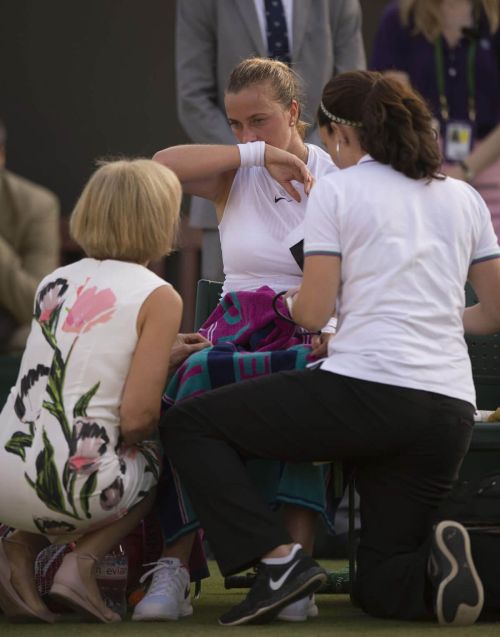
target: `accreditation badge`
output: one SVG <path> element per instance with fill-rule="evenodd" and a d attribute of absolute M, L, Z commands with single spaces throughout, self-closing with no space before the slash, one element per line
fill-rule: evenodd
<path fill-rule="evenodd" d="M 470 153 L 473 143 L 473 127 L 471 123 L 466 121 L 450 120 L 445 124 L 444 147 L 444 154 L 447 161 L 461 161 L 466 159 Z"/>

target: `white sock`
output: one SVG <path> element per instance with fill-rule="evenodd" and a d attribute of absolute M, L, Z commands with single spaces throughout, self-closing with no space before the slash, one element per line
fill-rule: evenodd
<path fill-rule="evenodd" d="M 287 556 L 274 558 L 266 558 L 261 560 L 261 562 L 270 565 L 276 565 L 288 563 L 290 561 L 294 558 L 298 550 L 302 548 L 301 544 L 295 543 Z"/>

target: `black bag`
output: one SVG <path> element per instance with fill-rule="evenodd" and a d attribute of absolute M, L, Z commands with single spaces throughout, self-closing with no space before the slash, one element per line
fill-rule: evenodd
<path fill-rule="evenodd" d="M 468 531 L 470 536 L 472 553 L 475 565 L 484 587 L 485 600 L 482 617 L 498 616 L 500 612 L 500 471 L 486 475 L 479 479 L 458 483 L 453 489 L 439 511 L 439 520 L 449 519 L 459 521 Z"/>

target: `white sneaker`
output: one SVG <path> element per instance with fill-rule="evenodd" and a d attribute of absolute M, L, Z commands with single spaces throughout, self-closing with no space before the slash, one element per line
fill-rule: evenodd
<path fill-rule="evenodd" d="M 152 575 L 151 583 L 145 596 L 136 606 L 131 619 L 137 621 L 176 620 L 180 617 L 193 615 L 193 608 L 190 601 L 190 576 L 188 570 L 182 566 L 180 560 L 176 558 L 162 558 L 155 562 L 153 567 L 140 578 L 141 583 Z"/>
<path fill-rule="evenodd" d="M 283 608 L 277 616 L 277 619 L 294 622 L 305 621 L 309 618 L 316 617 L 319 615 L 319 610 L 315 602 L 314 594 L 295 601 Z"/>

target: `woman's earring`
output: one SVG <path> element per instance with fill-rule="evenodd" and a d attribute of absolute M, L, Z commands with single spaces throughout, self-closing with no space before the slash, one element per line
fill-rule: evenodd
<path fill-rule="evenodd" d="M 291 120 L 289 124 L 290 127 L 294 127 L 295 125 L 295 121 L 293 120 Z"/>
<path fill-rule="evenodd" d="M 340 156 L 340 140 L 338 140 L 336 144 L 336 153 L 338 159 Z"/>

